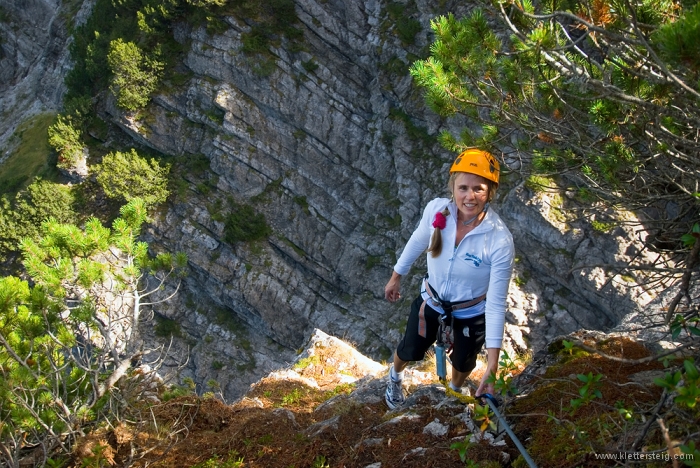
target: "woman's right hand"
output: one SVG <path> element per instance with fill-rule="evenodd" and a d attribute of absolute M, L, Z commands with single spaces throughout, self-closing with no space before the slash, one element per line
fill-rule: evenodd
<path fill-rule="evenodd" d="M 401 298 L 400 291 L 400 280 L 401 276 L 395 272 L 393 272 L 391 277 L 385 287 L 385 297 L 388 301 L 392 303 L 397 301 Z"/>

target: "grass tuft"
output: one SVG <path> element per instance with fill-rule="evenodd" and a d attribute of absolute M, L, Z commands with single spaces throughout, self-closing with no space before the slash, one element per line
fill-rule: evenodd
<path fill-rule="evenodd" d="M 10 145 L 15 146 L 8 158 L 0 167 L 0 194 L 14 194 L 27 186 L 38 176 L 48 180 L 54 180 L 58 174 L 54 164 L 51 164 L 52 150 L 48 143 L 48 128 L 54 121 L 56 113 L 44 113 L 35 116 L 20 124 L 10 140 Z"/>

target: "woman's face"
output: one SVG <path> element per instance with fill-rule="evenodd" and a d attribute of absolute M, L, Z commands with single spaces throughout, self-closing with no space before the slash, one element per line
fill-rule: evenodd
<path fill-rule="evenodd" d="M 464 222 L 476 216 L 483 211 L 489 197 L 489 187 L 488 180 L 475 174 L 467 173 L 458 173 L 454 181 L 453 190 L 453 194 L 456 205 L 462 216 L 459 218 Z"/>

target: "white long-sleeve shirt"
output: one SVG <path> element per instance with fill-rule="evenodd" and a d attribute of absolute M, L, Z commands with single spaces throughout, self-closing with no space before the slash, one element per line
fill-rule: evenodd
<path fill-rule="evenodd" d="M 501 348 L 504 331 L 506 300 L 514 262 L 514 246 L 512 236 L 505 224 L 493 210 L 489 209 L 481 223 L 464 237 L 459 245 L 455 246 L 458 210 L 455 203 L 446 198 L 437 198 L 428 203 L 418 226 L 407 243 L 394 268 L 395 272 L 401 275 L 407 274 L 415 260 L 427 249 L 434 229 L 432 225 L 435 215 L 447 206 L 450 212 L 446 225 L 442 232 L 442 251 L 438 257 L 433 258 L 431 254 L 427 255 L 429 282 L 441 300 L 452 302 L 465 302 L 487 293 L 486 301 L 469 308 L 452 312 L 455 318 L 466 318 L 485 313 L 486 329 L 485 343 L 487 348 Z M 430 305 L 440 313 L 445 313 L 439 305 L 431 300 Z M 422 289 L 423 299 L 429 299 L 428 294 Z"/>

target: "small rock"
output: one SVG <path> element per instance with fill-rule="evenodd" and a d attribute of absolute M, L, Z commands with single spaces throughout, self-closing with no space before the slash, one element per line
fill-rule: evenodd
<path fill-rule="evenodd" d="M 290 420 L 292 422 L 293 426 L 297 428 L 300 427 L 295 418 L 294 413 L 289 410 L 285 408 L 277 408 L 272 411 L 273 415 L 278 416 L 283 416 Z"/>
<path fill-rule="evenodd" d="M 445 397 L 445 387 L 439 384 L 433 384 L 429 385 L 424 385 L 419 388 L 408 396 L 402 406 L 403 409 L 414 406 L 418 406 L 426 404 L 426 400 L 431 402 L 432 405 L 436 405 L 442 401 Z"/>
<path fill-rule="evenodd" d="M 435 437 L 441 437 L 446 435 L 449 429 L 447 425 L 442 424 L 438 419 L 436 419 L 430 423 L 424 428 L 423 433 L 426 434 L 431 435 Z"/>
<path fill-rule="evenodd" d="M 332 418 L 312 425 L 307 428 L 304 433 L 311 438 L 316 437 L 326 431 L 338 431 L 338 423 L 341 416 L 336 416 Z"/>
<path fill-rule="evenodd" d="M 253 398 L 243 397 L 242 399 L 241 397 L 239 404 L 243 407 L 251 407 L 264 408 L 264 405 L 262 401 L 258 398 L 257 397 Z"/>
<path fill-rule="evenodd" d="M 629 380 L 646 386 L 650 386 L 654 384 L 654 379 L 659 378 L 663 378 L 666 372 L 663 370 L 649 370 L 647 371 L 643 371 L 633 374 L 629 376 Z"/>
<path fill-rule="evenodd" d="M 422 447 L 418 447 L 408 452 L 406 456 L 416 456 L 414 455 L 422 456 L 426 454 L 424 453 L 428 450 L 427 449 Z"/>
<path fill-rule="evenodd" d="M 494 438 L 493 434 L 486 432 L 480 433 L 482 432 L 474 432 L 470 438 L 470 442 L 472 443 L 476 443 L 481 442 L 483 439 L 491 445 L 493 444 Z"/>
<path fill-rule="evenodd" d="M 369 439 L 364 439 L 360 442 L 354 446 L 354 450 L 358 450 L 361 447 L 368 447 L 380 445 L 383 443 L 383 438 L 367 438 Z"/>
<path fill-rule="evenodd" d="M 420 419 L 420 415 L 413 413 L 405 413 L 395 417 L 377 427 L 381 427 L 385 425 L 392 424 L 396 424 L 405 420 L 411 421 Z"/>

